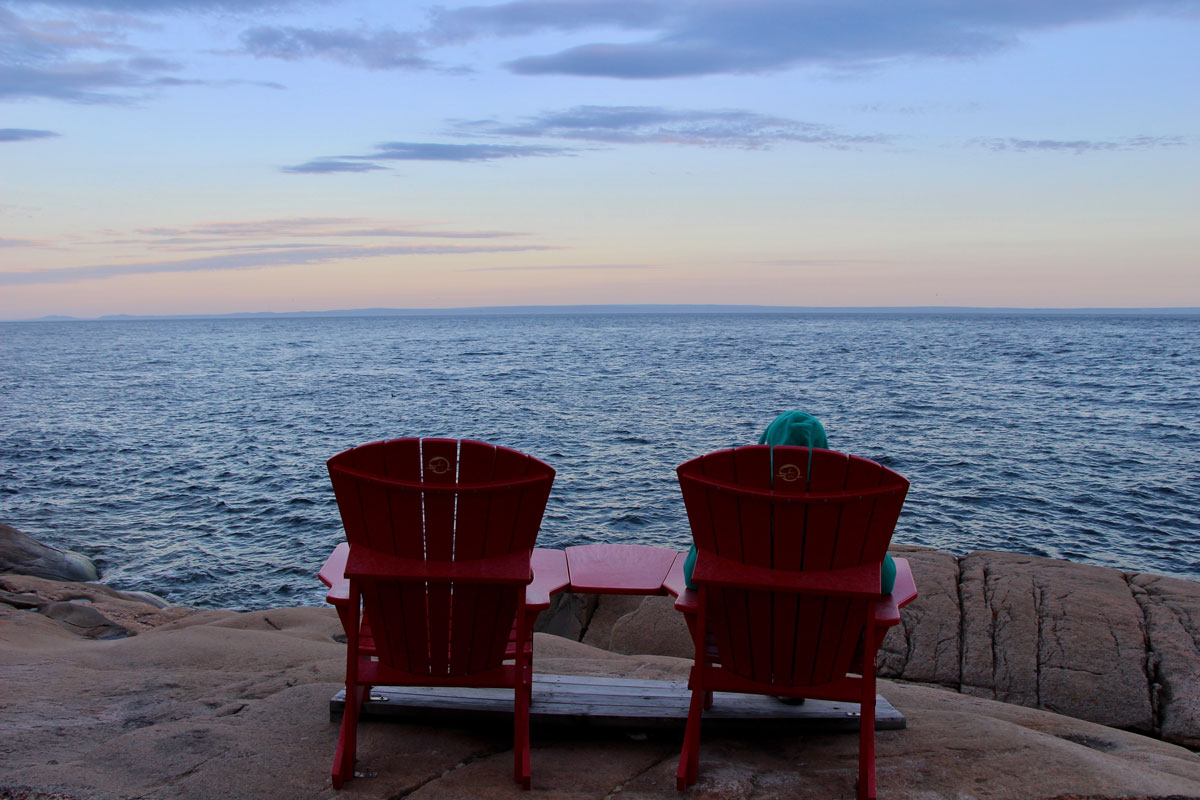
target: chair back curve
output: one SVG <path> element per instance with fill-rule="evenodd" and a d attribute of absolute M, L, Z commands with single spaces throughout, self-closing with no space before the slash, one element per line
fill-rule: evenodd
<path fill-rule="evenodd" d="M 690 460 L 677 470 L 693 537 L 700 555 L 695 581 L 703 588 L 708 626 L 713 635 L 721 668 L 759 684 L 786 686 L 818 686 L 842 679 L 851 667 L 873 601 L 880 599 L 879 571 L 909 486 L 907 479 L 874 461 L 833 451 L 786 446 L 749 446 L 715 452 Z M 700 569 L 705 564 L 744 565 L 747 569 L 727 569 L 743 579 L 717 580 L 713 571 Z"/>
<path fill-rule="evenodd" d="M 530 577 L 528 566 L 555 473 L 548 464 L 514 450 L 471 440 L 405 438 L 370 443 L 339 453 L 327 463 L 351 554 L 347 575 L 358 581 L 365 618 L 370 620 L 376 656 L 382 663 L 407 673 L 441 678 L 468 675 L 494 669 L 503 662 L 513 620 Z M 496 557 L 510 556 L 503 569 L 473 565 L 497 564 Z"/>

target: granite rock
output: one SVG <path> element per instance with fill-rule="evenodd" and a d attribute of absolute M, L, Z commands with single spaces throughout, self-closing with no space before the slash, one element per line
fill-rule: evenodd
<path fill-rule="evenodd" d="M 100 584 L 54 581 L 27 575 L 0 575 L 0 604 L 37 611 L 70 627 L 75 633 L 93 638 L 106 638 L 117 635 L 134 635 L 138 632 L 199 613 L 196 609 L 171 606 L 159 607 L 141 593 L 122 592 Z"/>
<path fill-rule="evenodd" d="M 551 607 L 540 614 L 534 626 L 535 632 L 542 632 L 575 640 L 579 640 L 583 635 L 596 608 L 597 596 L 577 594 L 565 590 L 551 597 Z"/>
<path fill-rule="evenodd" d="M 119 638 L 129 635 L 129 631 L 111 620 L 95 608 L 75 602 L 47 602 L 37 610 L 43 615 L 60 622 L 77 635 L 91 639 L 110 639 Z"/>
<path fill-rule="evenodd" d="M 997 552 L 979 552 L 959 557 L 935 551 L 900 547 L 897 554 L 909 558 L 921 596 L 903 612 L 903 646 L 898 631 L 889 635 L 880 661 L 882 675 L 956 688 L 964 693 L 1057 712 L 1121 728 L 1156 734 L 1170 741 L 1193 745 L 1200 743 L 1200 585 L 1191 582 L 1051 559 Z M 936 655 L 957 649 L 961 654 L 958 664 Z"/>
<path fill-rule="evenodd" d="M 56 581 L 96 581 L 100 576 L 94 564 L 87 556 L 43 544 L 7 524 L 0 523 L 0 572 L 35 576 Z"/>
<path fill-rule="evenodd" d="M 1200 584 L 1166 577 L 1141 574 L 1131 576 L 1130 582 L 1135 598 L 1144 611 L 1146 620 L 1146 635 L 1153 692 L 1162 738 L 1192 747 L 1200 747 Z"/>
<path fill-rule="evenodd" d="M 0 797 L 112 800 L 134 797 L 186 800 L 233 796 L 276 798 L 532 798 L 672 800 L 682 732 L 601 731 L 534 723 L 532 744 L 533 792 L 523 792 L 511 780 L 511 725 L 366 720 L 360 727 L 358 777 L 335 793 L 328 779 L 338 727 L 328 716 L 328 701 L 341 682 L 345 649 L 332 638 L 341 629 L 331 609 L 278 609 L 240 614 L 195 615 L 108 643 L 84 640 L 43 616 L 0 604 L 0 680 L 5 688 L 0 710 Z M 878 732 L 877 758 L 880 800 L 996 800 L 1065 797 L 1200 797 L 1200 757 L 1176 745 L 1067 717 L 923 686 L 882 681 L 879 689 L 908 719 L 907 730 Z M 699 781 L 686 795 L 695 798 L 823 798 L 852 796 L 858 737 L 851 734 L 710 733 L 702 741 Z M 690 662 L 665 656 L 617 654 L 539 633 L 534 644 L 536 670 L 585 675 L 683 679 Z"/>
<path fill-rule="evenodd" d="M 650 596 L 642 599 L 636 609 L 618 618 L 612 626 L 608 649 L 621 654 L 648 654 L 690 658 L 694 653 L 694 645 L 683 616 L 674 609 L 674 598 L 667 596 Z"/>
<path fill-rule="evenodd" d="M 958 592 L 959 572 L 958 559 L 950 553 L 927 548 L 897 546 L 892 548 L 892 555 L 908 560 L 918 586 L 919 597 L 903 610 L 901 624 L 889 630 L 884 639 L 879 656 L 880 674 L 930 684 L 945 686 L 958 690 L 961 683 L 961 619 Z"/>
<path fill-rule="evenodd" d="M 617 595 L 595 595 L 595 604 L 589 616 L 580 641 L 586 644 L 609 651 L 614 626 L 620 618 L 637 610 L 645 598 L 641 596 Z"/>

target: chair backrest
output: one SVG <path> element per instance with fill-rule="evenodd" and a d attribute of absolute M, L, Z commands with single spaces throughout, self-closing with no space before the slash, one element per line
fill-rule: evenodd
<path fill-rule="evenodd" d="M 781 446 L 751 446 L 715 452 L 683 463 L 677 470 L 696 549 L 745 565 L 792 573 L 830 572 L 856 567 L 873 567 L 876 580 L 909 485 L 904 477 L 870 460 L 828 450 Z M 759 683 L 812 687 L 845 676 L 864 627 L 869 604 L 879 597 L 877 581 L 873 591 L 818 591 L 773 588 L 770 580 L 735 586 L 708 585 L 697 579 L 705 593 L 708 624 L 714 635 L 722 668 Z"/>
<path fill-rule="evenodd" d="M 534 546 L 555 473 L 547 463 L 510 449 L 468 440 L 406 438 L 372 443 L 347 450 L 329 460 L 328 467 L 353 560 L 357 549 L 420 562 L 452 562 L 458 565 L 509 554 L 524 554 L 527 575 L 522 582 L 439 581 L 393 576 L 359 579 L 365 613 L 371 624 L 376 652 L 382 662 L 411 674 L 439 676 L 465 675 L 490 669 L 502 663 L 518 604 L 528 580 L 528 558 Z"/>

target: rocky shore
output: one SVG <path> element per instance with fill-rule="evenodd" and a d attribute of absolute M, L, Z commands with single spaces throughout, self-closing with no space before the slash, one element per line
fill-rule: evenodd
<path fill-rule="evenodd" d="M 921 596 L 902 612 L 902 625 L 888 633 L 880 655 L 880 676 L 950 689 L 955 692 L 1049 711 L 1118 728 L 1140 732 L 1190 747 L 1200 747 L 1200 584 L 1185 580 L 1002 552 L 977 552 L 962 557 L 934 549 L 897 545 L 892 552 L 909 560 Z M 690 657 L 692 645 L 680 618 L 667 598 L 563 596 L 543 628 L 617 653 L 644 653 Z"/>
<path fill-rule="evenodd" d="M 360 736 L 360 777 L 335 794 L 327 776 L 337 731 L 327 709 L 345 668 L 340 626 L 330 609 L 294 608 L 243 613 L 162 607 L 149 597 L 117 592 L 102 585 L 0 573 L 0 798 L 409 797 L 413 798 L 528 797 L 512 783 L 509 727 L 365 721 Z M 1190 582 L 1002 553 L 978 553 L 959 557 L 933 550 L 897 548 L 913 565 L 921 595 L 885 644 L 880 692 L 908 718 L 908 729 L 877 734 L 880 798 L 1001 798 L 1200 797 L 1200 757 L 1181 745 L 1197 743 L 1199 586 Z M 667 599 L 567 596 L 544 617 L 535 641 L 535 668 L 543 673 L 683 679 L 689 666 L 686 637 Z M 533 793 L 558 798 L 673 798 L 680 731 L 582 730 L 546 725 L 533 731 Z M 686 796 L 709 798 L 851 797 L 858 740 L 853 734 L 772 734 L 705 736 L 699 783 Z"/>

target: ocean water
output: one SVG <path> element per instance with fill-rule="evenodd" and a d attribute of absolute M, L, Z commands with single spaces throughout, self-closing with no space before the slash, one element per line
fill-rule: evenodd
<path fill-rule="evenodd" d="M 323 602 L 315 571 L 343 535 L 324 465 L 329 456 L 359 443 L 400 436 L 474 438 L 514 447 L 548 461 L 558 472 L 539 541 L 547 547 L 593 542 L 631 542 L 683 548 L 691 540 L 673 468 L 686 459 L 722 447 L 752 443 L 777 412 L 806 409 L 824 421 L 832 447 L 876 460 L 909 477 L 912 487 L 893 540 L 957 551 L 1001 549 L 1200 580 L 1200 317 L 1163 315 L 931 314 L 595 314 L 5 323 L 0 331 L 0 520 L 50 543 L 93 556 L 112 586 L 154 591 L 185 605 L 243 608 Z"/>

